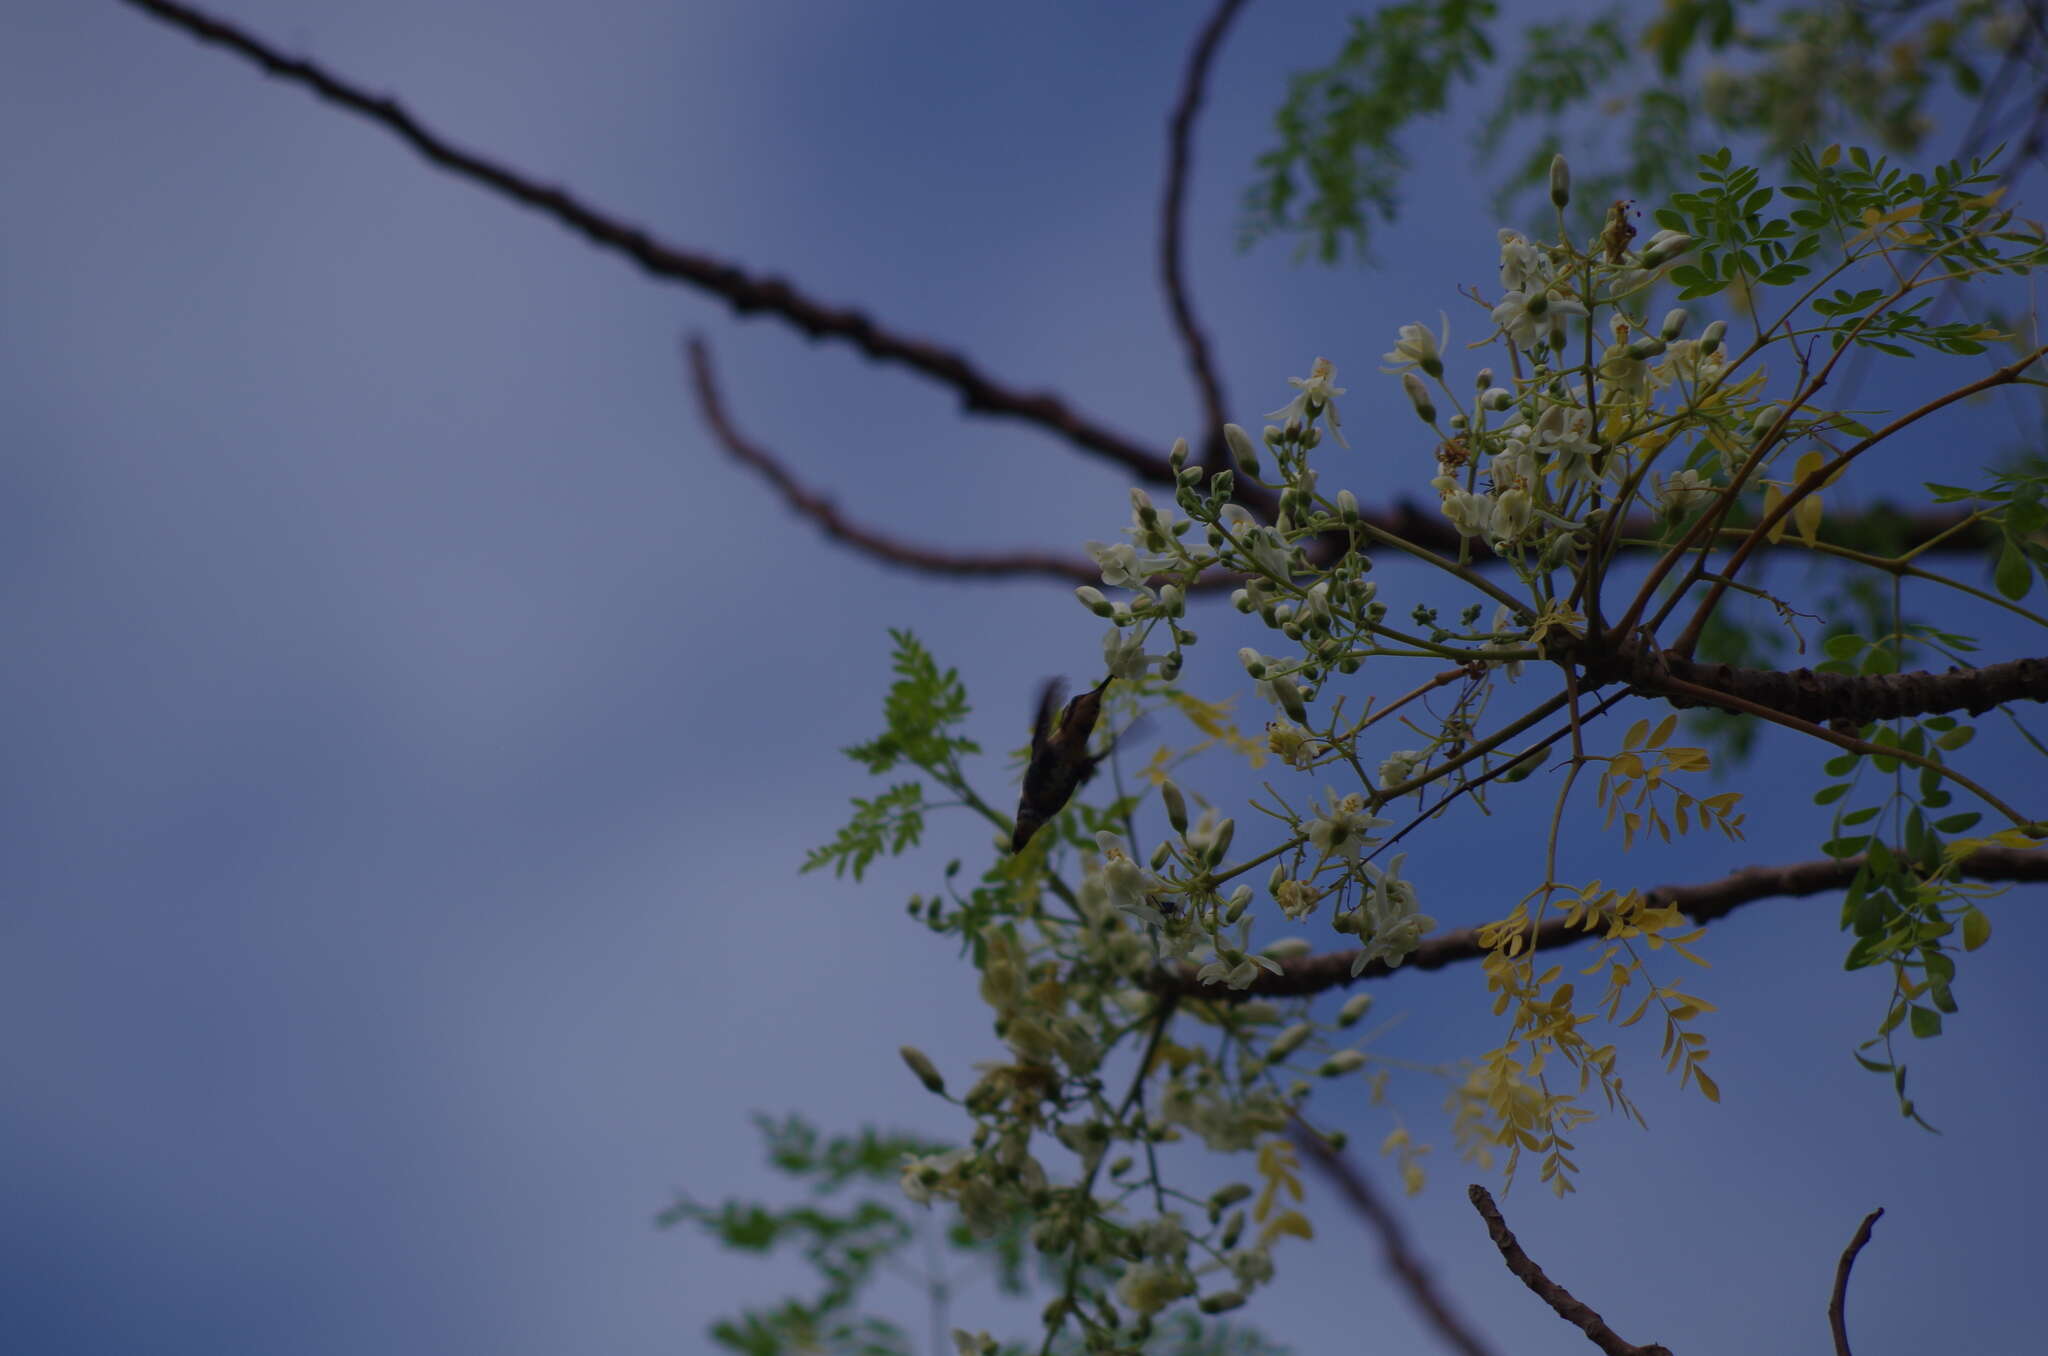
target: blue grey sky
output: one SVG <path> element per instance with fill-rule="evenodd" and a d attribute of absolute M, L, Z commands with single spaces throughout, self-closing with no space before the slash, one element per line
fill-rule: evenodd
<path fill-rule="evenodd" d="M 0 61 L 10 140 L 0 255 L 0 499 L 8 766 L 0 841 L 0 1349 L 29 1353 L 644 1353 L 705 1350 L 708 1321 L 808 1279 L 651 1223 L 673 1192 L 779 1195 L 748 1122 L 755 1109 L 956 1136 L 962 1124 L 907 1078 L 894 1048 L 916 1042 L 959 1079 L 996 1049 L 968 972 L 901 912 L 951 854 L 981 860 L 986 833 L 942 820 L 927 852 L 852 884 L 795 872 L 869 784 L 834 749 L 877 732 L 890 626 L 914 628 L 966 681 L 985 748 L 1014 747 L 1041 679 L 1096 671 L 1100 630 L 1060 584 L 934 581 L 847 555 L 797 519 L 706 436 L 681 377 L 680 336 L 708 336 L 736 419 L 850 514 L 939 546 L 1071 549 L 1124 523 L 1126 477 L 1014 423 L 964 419 L 947 391 L 666 284 L 422 163 L 387 135 L 113 3 L 14 4 Z M 1153 272 L 1164 119 L 1201 7 L 1174 5 L 408 0 L 233 0 L 227 16 L 403 102 L 453 139 L 558 183 L 680 245 L 722 255 L 966 352 L 1016 385 L 1047 388 L 1155 447 L 1200 430 Z M 1718 1108 L 1661 1077 L 1653 1034 L 1624 1049 L 1651 1131 L 1603 1121 L 1581 1137 L 1581 1193 L 1560 1204 L 1525 1182 L 1507 1208 L 1529 1249 L 1632 1338 L 1687 1352 L 1823 1350 L 1827 1284 L 1855 1221 L 1886 1206 L 1851 1295 L 1860 1351 L 2019 1350 L 2040 1331 L 2041 945 L 2037 893 L 1994 903 L 1994 944 L 1965 963 L 1947 1038 L 1911 1052 L 1927 1136 L 1848 1057 L 1883 1009 L 1884 981 L 1843 972 L 1831 898 L 1754 906 L 1708 936 Z M 1378 363 L 1400 323 L 1433 318 L 1494 272 L 1496 226 L 1454 120 L 1422 135 L 1405 218 L 1382 237 L 1380 270 L 1295 268 L 1283 244 L 1237 253 L 1234 206 L 1288 74 L 1335 44 L 1345 5 L 1257 3 L 1226 44 L 1201 128 L 1187 262 L 1238 419 L 1254 424 L 1319 353 L 1338 364 L 1354 451 L 1324 479 L 1369 499 L 1425 491 L 1429 446 Z M 1288 1253 L 1258 1323 L 1301 1350 L 1436 1351 L 1336 1202 L 1311 1198 L 1322 1238 Z M 1508 1277 L 1468 1207 L 1447 1145 L 1405 1215 L 1446 1288 L 1504 1352 L 1577 1353 L 1583 1341 Z M 1816 855 L 1813 751 L 1759 761 L 1746 843 L 1620 855 L 1588 825 L 1573 870 L 1647 885 Z M 1408 868 L 1447 925 L 1499 915 L 1536 865 L 1548 796 L 1417 839 Z M 1446 1060 L 1496 1043 L 1476 971 L 1383 984 L 1400 1054 Z M 1996 409 L 1966 412 L 1885 464 L 1895 484 L 1962 477 L 2013 428 Z M 1231 613 L 1198 617 L 1212 692 L 1242 685 Z M 961 1293 L 954 1321 L 1024 1330 L 984 1285 Z M 1420 1136 L 1446 1140 L 1432 1085 L 1416 1079 L 1401 1110 Z M 1339 1095 L 1334 1114 L 1372 1146 L 1392 1113 Z M 922 1330 L 918 1297 L 884 1283 L 882 1309 Z M 1987 721 L 1983 766 L 2017 768 Z M 1382 589 L 1422 586 L 1389 564 Z"/>

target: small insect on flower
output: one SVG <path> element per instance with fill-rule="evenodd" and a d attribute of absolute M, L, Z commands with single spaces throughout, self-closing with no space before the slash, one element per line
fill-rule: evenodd
<path fill-rule="evenodd" d="M 1099 758 L 1088 755 L 1088 742 L 1099 716 L 1102 697 L 1113 676 L 1077 696 L 1057 710 L 1061 684 L 1050 681 L 1042 691 L 1011 844 L 1012 853 L 1023 851 L 1042 824 L 1058 815 L 1078 787 L 1092 776 Z"/>

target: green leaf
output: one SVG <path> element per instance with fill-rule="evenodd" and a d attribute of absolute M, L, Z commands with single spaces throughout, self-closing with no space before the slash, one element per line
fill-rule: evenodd
<path fill-rule="evenodd" d="M 1964 911 L 1961 918 L 1963 947 L 1967 951 L 1973 951 L 1984 945 L 1991 935 L 1991 925 L 1987 916 L 1974 905 Z"/>
<path fill-rule="evenodd" d="M 1910 1008 L 1909 1028 L 1913 1037 L 1925 1039 L 1940 1035 L 1942 1030 L 1942 1020 L 1940 1014 L 1931 1008 L 1914 1003 Z"/>
<path fill-rule="evenodd" d="M 2010 600 L 2017 601 L 2023 599 L 2029 591 L 2032 583 L 2032 573 L 2023 550 L 2012 538 L 2006 538 L 1994 572 L 1994 581 L 1998 591 Z"/>

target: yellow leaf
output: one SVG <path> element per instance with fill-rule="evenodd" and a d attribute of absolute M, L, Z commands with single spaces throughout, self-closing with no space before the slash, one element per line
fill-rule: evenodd
<path fill-rule="evenodd" d="M 1837 162 L 1841 154 L 1841 147 L 1838 142 L 1830 145 L 1818 156 L 1818 163 L 1823 168 L 1831 167 Z"/>
<path fill-rule="evenodd" d="M 1300 1212 L 1289 1210 L 1283 1212 L 1264 1225 L 1260 1234 L 1261 1245 L 1268 1246 L 1282 1237 L 1292 1235 L 1306 1240 L 1314 1238 L 1312 1225 Z"/>
<path fill-rule="evenodd" d="M 1720 1099 L 1720 1094 L 1717 1083 L 1713 1079 L 1697 1066 L 1693 1066 L 1692 1072 L 1700 1087 L 1702 1094 L 1711 1102 L 1718 1103 Z"/>
<path fill-rule="evenodd" d="M 1776 484 L 1766 485 L 1762 507 L 1763 515 L 1769 517 L 1783 498 L 1783 493 Z M 1780 541 L 1786 529 L 1785 521 L 1781 519 L 1770 528 L 1766 535 L 1769 542 L 1775 545 Z"/>

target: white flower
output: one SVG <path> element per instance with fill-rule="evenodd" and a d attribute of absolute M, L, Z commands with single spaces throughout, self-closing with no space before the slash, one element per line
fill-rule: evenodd
<path fill-rule="evenodd" d="M 1319 412 L 1325 418 L 1330 432 L 1341 446 L 1349 447 L 1340 430 L 1335 397 L 1345 394 L 1345 389 L 1334 386 L 1335 367 L 1326 359 L 1319 357 L 1313 363 L 1309 377 L 1287 379 L 1300 392 L 1289 404 L 1264 416 L 1283 425 L 1295 420 L 1305 428 Z"/>
<path fill-rule="evenodd" d="M 1533 517 L 1533 506 L 1527 493 L 1519 488 L 1511 488 L 1500 494 L 1496 502 L 1489 524 L 1492 539 L 1497 542 L 1512 543 L 1519 540 L 1529 527 Z"/>
<path fill-rule="evenodd" d="M 1100 869 L 1104 889 L 1114 907 L 1155 926 L 1164 926 L 1165 921 L 1150 896 L 1165 890 L 1164 883 L 1132 859 L 1116 834 L 1105 830 L 1097 833 L 1096 838 L 1104 856 Z"/>
<path fill-rule="evenodd" d="M 1368 812 L 1363 797 L 1353 793 L 1340 799 L 1333 789 L 1326 791 L 1327 808 L 1324 813 L 1308 822 L 1307 833 L 1311 845 L 1325 858 L 1334 856 L 1354 861 L 1370 836 L 1371 830 L 1389 822 Z"/>
<path fill-rule="evenodd" d="M 1412 885 L 1398 876 L 1406 854 L 1396 854 L 1385 871 L 1370 863 L 1364 864 L 1370 882 L 1363 905 L 1371 937 L 1353 962 L 1353 975 L 1359 974 L 1374 959 L 1382 960 L 1389 968 L 1398 968 L 1418 946 L 1423 936 L 1436 925 L 1434 919 L 1417 912 L 1418 897 Z"/>
<path fill-rule="evenodd" d="M 1719 487 L 1696 470 L 1683 469 L 1674 473 L 1658 485 L 1658 497 L 1661 506 L 1669 512 L 1682 516 L 1711 502 L 1719 492 Z"/>
<path fill-rule="evenodd" d="M 1106 543 L 1090 541 L 1085 544 L 1087 550 L 1101 568 L 1104 583 L 1111 586 L 1133 589 L 1149 596 L 1148 580 L 1152 575 L 1168 569 L 1172 563 L 1164 559 L 1140 556 L 1135 547 L 1127 543 Z"/>
<path fill-rule="evenodd" d="M 1518 348 L 1528 349 L 1535 346 L 1540 331 L 1547 333 L 1553 348 L 1563 349 L 1566 317 L 1587 315 L 1586 308 L 1581 302 L 1561 296 L 1553 291 L 1542 292 L 1510 290 L 1492 310 L 1492 318 Z"/>
<path fill-rule="evenodd" d="M 1233 990 L 1244 990 L 1252 984 L 1262 969 L 1275 974 L 1282 973 L 1282 967 L 1277 961 L 1262 955 L 1249 955 L 1227 946 L 1219 946 L 1216 958 L 1203 965 L 1197 972 L 1197 981 L 1203 984 L 1220 983 Z"/>
<path fill-rule="evenodd" d="M 1454 490 L 1444 498 L 1443 511 L 1462 535 L 1470 537 L 1483 535 L 1488 529 L 1494 509 L 1492 495 L 1462 490 Z"/>
<path fill-rule="evenodd" d="M 1424 324 L 1416 323 L 1401 326 L 1395 348 L 1383 356 L 1383 362 L 1394 365 L 1381 369 L 1389 373 L 1404 372 L 1418 365 L 1430 377 L 1441 377 L 1443 370 L 1441 350 L 1449 344 L 1447 315 L 1440 311 L 1441 335 L 1431 332 Z"/>
<path fill-rule="evenodd" d="M 1501 245 L 1500 264 L 1500 279 L 1502 288 L 1512 291 L 1524 291 L 1533 282 L 1542 282 L 1545 272 L 1545 263 L 1542 251 L 1518 233 L 1504 228 L 1497 234 Z"/>
<path fill-rule="evenodd" d="M 1105 661 L 1109 674 L 1113 677 L 1131 680 L 1142 679 L 1159 657 L 1145 655 L 1142 636 L 1113 627 L 1105 634 L 1103 644 Z"/>
<path fill-rule="evenodd" d="M 1380 765 L 1378 771 L 1378 785 L 1383 789 L 1402 783 L 1413 777 L 1426 756 L 1425 752 L 1420 750 L 1399 750 L 1389 755 Z"/>

